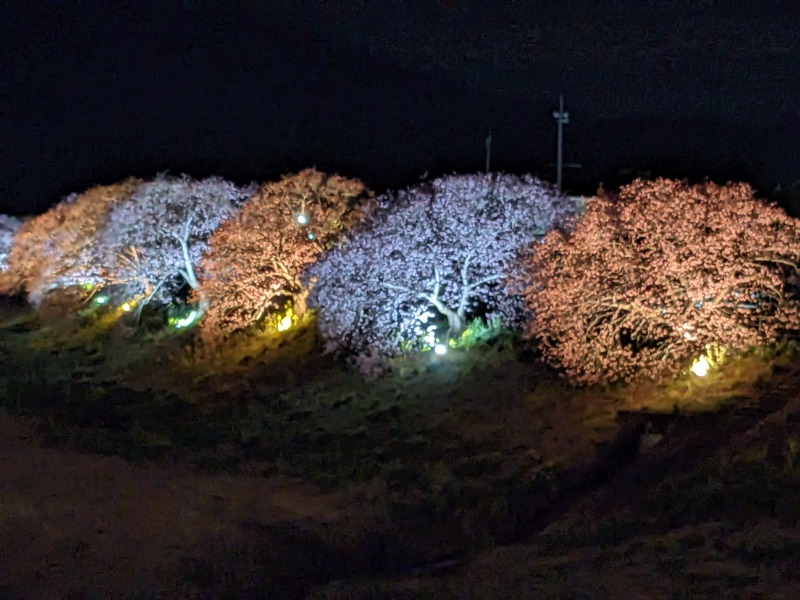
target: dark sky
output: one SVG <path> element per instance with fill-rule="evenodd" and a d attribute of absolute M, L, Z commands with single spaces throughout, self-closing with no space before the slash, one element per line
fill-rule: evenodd
<path fill-rule="evenodd" d="M 563 91 L 572 122 L 566 128 L 566 159 L 582 162 L 583 169 L 565 173 L 565 188 L 591 192 L 602 179 L 609 188 L 621 167 L 651 168 L 656 174 L 750 180 L 767 193 L 775 183 L 800 178 L 800 0 L 505 1 L 363 0 L 230 2 L 226 1 L 6 1 L 0 9 L 0 56 L 3 68 L 0 92 L 0 212 L 38 213 L 67 193 L 134 175 L 148 177 L 162 170 L 199 176 L 218 174 L 240 182 L 272 179 L 284 172 L 310 166 L 361 177 L 377 189 L 414 183 L 422 173 L 467 172 L 483 169 L 485 135 L 493 131 L 493 169 L 546 174 L 555 154 L 555 124 L 551 113 Z"/>

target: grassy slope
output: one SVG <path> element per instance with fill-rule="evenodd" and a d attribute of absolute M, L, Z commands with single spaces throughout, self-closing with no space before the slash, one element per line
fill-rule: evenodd
<path fill-rule="evenodd" d="M 496 587 L 520 598 L 597 590 L 649 589 L 652 585 L 667 594 L 694 584 L 694 575 L 675 579 L 679 564 L 718 561 L 736 572 L 726 581 L 734 590 L 763 583 L 740 575 L 749 558 L 713 553 L 717 530 L 747 537 L 750 525 L 719 516 L 707 490 L 729 490 L 729 479 L 741 470 L 746 475 L 736 490 L 793 489 L 794 467 L 769 470 L 767 483 L 752 466 L 766 464 L 757 452 L 751 462 L 719 461 L 742 432 L 725 429 L 733 417 L 706 418 L 708 443 L 697 446 L 696 424 L 678 426 L 653 453 L 632 461 L 630 428 L 613 420 L 620 405 L 709 410 L 728 399 L 739 402 L 760 397 L 770 379 L 770 361 L 756 356 L 739 362 L 734 380 L 603 393 L 572 389 L 551 372 L 504 343 L 441 357 L 427 355 L 397 363 L 392 374 L 371 383 L 319 354 L 313 328 L 301 326 L 283 336 L 251 336 L 224 350 L 220 358 L 203 360 L 188 344 L 188 338 L 162 333 L 123 336 L 114 328 L 101 332 L 44 324 L 18 313 L 6 316 L 0 336 L 0 347 L 15 367 L 2 374 L 5 409 L 34 419 L 45 443 L 158 463 L 202 472 L 272 480 L 297 477 L 327 492 L 346 496 L 354 518 L 331 526 L 318 516 L 310 519 L 294 546 L 306 549 L 280 568 L 308 584 L 347 578 L 318 589 L 318 597 L 403 596 L 488 597 Z M 263 544 L 283 534 L 260 529 L 194 561 L 216 577 L 195 584 L 215 592 L 254 589 L 271 581 L 268 568 L 255 578 L 250 567 L 264 556 Z M 410 578 L 449 558 L 462 567 L 471 555 L 477 557 L 455 577 Z M 770 444 L 789 444 L 793 431 L 774 431 Z M 368 573 L 399 578 L 384 582 L 352 580 Z M 742 449 L 744 457 L 762 442 L 754 439 Z M 796 374 L 785 368 L 782 375 L 790 387 Z M 234 528 L 246 528 L 246 514 L 240 514 Z M 758 518 L 769 511 L 756 501 Z M 499 542 L 519 544 L 492 550 Z"/>
<path fill-rule="evenodd" d="M 512 545 L 489 550 L 453 572 L 438 576 L 403 578 L 391 582 L 365 579 L 334 582 L 316 589 L 311 598 L 492 598 L 665 598 L 800 598 L 800 495 L 800 368 L 780 369 L 759 399 L 770 407 L 767 411 L 749 410 L 676 420 L 661 427 L 665 438 L 598 488 L 577 496 L 564 511 L 545 523 L 544 529 Z M 754 397 L 749 404 L 759 406 Z"/>

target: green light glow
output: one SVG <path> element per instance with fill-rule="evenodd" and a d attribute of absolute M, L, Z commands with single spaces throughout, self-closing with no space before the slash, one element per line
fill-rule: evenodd
<path fill-rule="evenodd" d="M 183 318 L 173 320 L 176 328 L 184 328 L 189 326 L 196 321 L 199 315 L 197 310 L 192 309 L 188 315 Z"/>
<path fill-rule="evenodd" d="M 94 303 L 99 305 L 103 305 L 107 303 L 108 301 L 108 297 L 104 295 L 99 295 L 94 298 Z"/>

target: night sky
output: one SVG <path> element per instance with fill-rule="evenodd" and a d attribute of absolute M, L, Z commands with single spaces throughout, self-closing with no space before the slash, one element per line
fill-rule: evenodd
<path fill-rule="evenodd" d="M 216 2 L 65 1 L 4 2 L 0 12 L 0 54 L 3 70 L 0 104 L 0 211 L 21 214 L 41 212 L 65 194 L 131 176 L 149 177 L 162 170 L 199 176 L 217 174 L 241 183 L 274 179 L 287 172 L 311 166 L 362 178 L 376 190 L 415 183 L 423 173 L 470 172 L 484 168 L 484 140 L 490 129 L 493 135 L 492 169 L 552 176 L 546 166 L 555 159 L 555 122 L 551 114 L 563 92 L 571 119 L 565 133 L 565 159 L 583 164 L 583 169 L 565 172 L 565 189 L 591 193 L 602 180 L 607 188 L 617 183 L 620 168 L 652 169 L 654 175 L 751 181 L 764 193 L 800 177 L 800 0 L 661 1 L 414 1 L 408 0 Z"/>

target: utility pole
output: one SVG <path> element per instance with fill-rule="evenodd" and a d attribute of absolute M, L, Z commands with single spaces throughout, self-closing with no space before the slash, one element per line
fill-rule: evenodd
<path fill-rule="evenodd" d="M 564 100 L 563 95 L 560 95 L 559 110 L 552 113 L 557 122 L 557 152 L 556 175 L 556 185 L 559 192 L 561 191 L 562 187 L 563 155 L 563 126 L 569 123 L 569 113 L 564 110 Z"/>
<path fill-rule="evenodd" d="M 559 100 L 559 110 L 553 112 L 553 116 L 557 121 L 558 125 L 557 142 L 557 161 L 555 165 L 551 164 L 545 165 L 549 168 L 556 167 L 556 186 L 559 192 L 562 192 L 563 178 L 563 169 L 568 168 L 579 169 L 583 166 L 579 163 L 563 163 L 563 126 L 569 123 L 569 113 L 564 110 L 564 100 L 562 94 Z"/>
<path fill-rule="evenodd" d="M 490 158 L 491 154 L 492 134 L 490 130 L 485 140 L 485 167 L 486 173 L 490 173 Z"/>

